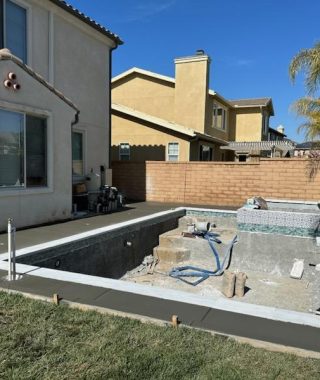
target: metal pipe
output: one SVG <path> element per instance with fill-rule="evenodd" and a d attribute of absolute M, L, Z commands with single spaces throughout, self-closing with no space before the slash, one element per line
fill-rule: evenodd
<path fill-rule="evenodd" d="M 14 225 L 12 228 L 12 270 L 13 280 L 15 280 L 17 279 L 16 272 L 16 228 Z"/>
<path fill-rule="evenodd" d="M 8 235 L 8 280 L 11 281 L 12 281 L 12 265 L 11 260 L 12 256 L 12 238 L 11 231 L 12 223 L 12 219 L 9 218 L 8 221 L 8 227 L 7 231 Z"/>
<path fill-rule="evenodd" d="M 13 221 L 10 217 L 8 220 L 8 280 L 11 281 L 16 280 L 16 242 L 15 237 L 16 229 L 13 225 Z"/>

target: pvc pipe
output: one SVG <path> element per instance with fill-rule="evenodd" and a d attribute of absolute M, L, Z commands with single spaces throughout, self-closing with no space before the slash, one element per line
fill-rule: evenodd
<path fill-rule="evenodd" d="M 8 231 L 7 229 L 8 235 L 8 280 L 11 281 L 12 281 L 12 269 L 11 260 L 12 244 L 11 246 L 12 241 L 11 238 L 12 238 L 11 234 L 12 220 L 10 219 L 8 219 Z"/>
<path fill-rule="evenodd" d="M 7 88 L 11 88 L 12 86 L 12 82 L 9 80 L 5 80 L 4 82 L 4 86 Z"/>
<path fill-rule="evenodd" d="M 8 74 L 8 78 L 11 80 L 16 80 L 17 77 L 15 73 L 11 72 Z"/>
<path fill-rule="evenodd" d="M 13 227 L 12 230 L 12 270 L 13 280 L 16 280 L 17 276 L 16 278 L 16 227 Z"/>

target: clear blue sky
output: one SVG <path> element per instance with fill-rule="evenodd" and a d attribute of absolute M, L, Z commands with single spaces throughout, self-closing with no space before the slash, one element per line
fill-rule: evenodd
<path fill-rule="evenodd" d="M 212 59 L 210 82 L 210 87 L 228 99 L 259 97 L 272 97 L 275 110 L 275 117 L 271 118 L 271 127 L 277 127 L 280 123 L 285 126 L 288 137 L 298 141 L 304 141 L 304 135 L 296 133 L 300 120 L 289 110 L 291 102 L 305 95 L 302 74 L 293 87 L 288 76 L 288 66 L 291 59 L 300 49 L 311 47 L 320 37 L 320 0 L 138 0 L 69 0 L 73 5 L 120 36 L 125 43 L 113 52 L 113 76 L 134 66 L 174 77 L 174 57 L 191 55 L 198 49 L 203 49 Z"/>

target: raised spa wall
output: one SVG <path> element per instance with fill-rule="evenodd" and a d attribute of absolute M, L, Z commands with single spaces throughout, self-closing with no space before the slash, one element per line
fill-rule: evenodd
<path fill-rule="evenodd" d="M 312 237 L 320 236 L 319 228 L 320 216 L 319 208 L 317 203 L 296 203 L 284 201 L 267 201 L 268 210 L 262 210 L 252 209 L 244 207 L 239 209 L 237 213 L 237 219 L 238 227 L 240 231 L 254 232 L 273 233 L 291 236 Z"/>

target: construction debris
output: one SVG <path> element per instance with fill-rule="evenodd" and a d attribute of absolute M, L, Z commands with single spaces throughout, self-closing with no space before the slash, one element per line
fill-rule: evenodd
<path fill-rule="evenodd" d="M 248 277 L 247 276 L 244 272 L 238 272 L 236 275 L 235 294 L 235 295 L 239 297 L 243 297 L 245 294 L 245 287 L 246 281 Z"/>

